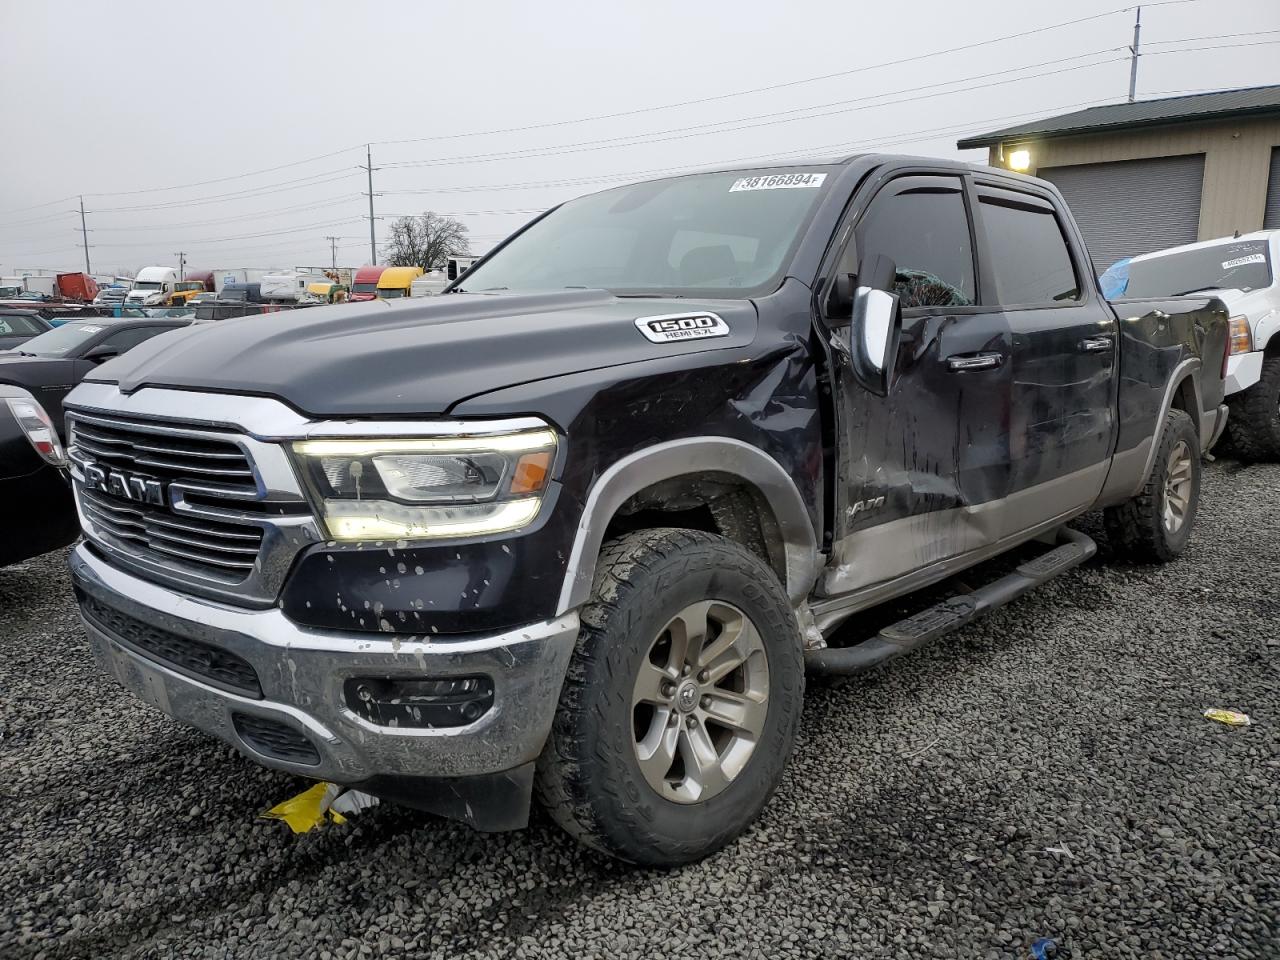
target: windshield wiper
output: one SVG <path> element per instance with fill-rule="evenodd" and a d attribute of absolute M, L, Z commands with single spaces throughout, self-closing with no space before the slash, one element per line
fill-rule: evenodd
<path fill-rule="evenodd" d="M 1171 296 L 1184 296 L 1199 292 L 1223 289 L 1222 287 L 1215 285 L 1208 285 L 1206 286 L 1199 287 L 1173 294 Z"/>

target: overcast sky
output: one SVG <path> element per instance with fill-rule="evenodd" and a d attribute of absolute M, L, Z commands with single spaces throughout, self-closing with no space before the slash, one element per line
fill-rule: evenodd
<path fill-rule="evenodd" d="M 765 4 L 655 0 L 638 3 L 504 2 L 460 3 L 222 0 L 213 6 L 119 0 L 110 3 L 0 0 L 5 46 L 0 75 L 5 133 L 0 154 L 0 274 L 31 267 L 82 268 L 77 195 L 84 194 L 95 274 L 187 259 L 189 268 L 329 264 L 328 234 L 339 236 L 338 264 L 362 264 L 370 258 L 363 144 L 372 141 L 376 214 L 384 218 L 433 208 L 464 220 L 480 253 L 543 208 L 581 193 L 673 168 L 876 149 L 955 157 L 958 137 L 1126 96 L 1133 13 L 1105 0 L 1007 2 L 936 0 L 891 3 L 801 2 Z M 1280 3 L 1275 0 L 1188 0 L 1144 7 L 1138 95 L 1280 83 Z M 1087 22 L 939 56 L 921 56 L 1090 16 Z M 962 154 L 983 163 L 985 150 Z"/>

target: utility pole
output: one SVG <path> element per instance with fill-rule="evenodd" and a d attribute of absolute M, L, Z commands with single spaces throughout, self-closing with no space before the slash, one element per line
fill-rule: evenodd
<path fill-rule="evenodd" d="M 333 236 L 326 236 L 325 239 L 329 241 L 331 245 L 331 269 L 336 272 L 336 242 L 341 237 Z"/>
<path fill-rule="evenodd" d="M 179 281 L 185 280 L 185 253 L 181 251 L 174 253 L 179 259 Z"/>
<path fill-rule="evenodd" d="M 79 210 L 82 227 L 82 238 L 85 260 L 85 270 L 86 274 L 91 274 L 90 260 L 89 256 L 87 238 L 87 230 L 85 218 L 85 212 L 83 200 L 83 196 L 79 196 Z"/>
<path fill-rule="evenodd" d="M 369 225 L 371 252 L 370 265 L 376 265 L 377 261 L 375 230 L 375 220 L 374 215 L 372 175 L 373 170 L 371 158 L 371 146 L 366 144 L 367 162 L 365 166 L 368 178 Z"/>
<path fill-rule="evenodd" d="M 1139 51 L 1141 6 L 1137 6 L 1136 11 L 1132 46 L 1130 47 L 1131 55 L 1131 65 L 1128 101 L 1131 102 L 1135 101 Z"/>

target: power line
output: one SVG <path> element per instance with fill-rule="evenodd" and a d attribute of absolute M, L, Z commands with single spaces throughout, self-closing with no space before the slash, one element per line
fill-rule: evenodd
<path fill-rule="evenodd" d="M 128 196 L 148 193 L 165 192 L 226 182 L 248 178 L 341 155 L 358 148 L 353 146 L 323 154 L 250 172 L 171 186 L 146 188 L 123 191 L 105 191 L 93 192 L 85 195 L 94 197 Z"/>
<path fill-rule="evenodd" d="M 342 220 L 322 222 L 294 228 L 276 231 L 270 231 L 201 240 L 197 239 L 182 241 L 188 245 L 201 245 L 230 242 L 246 239 L 292 234 L 358 222 L 359 218 L 349 218 Z M 156 246 L 156 241 L 146 241 L 144 242 L 114 242 L 97 245 L 105 247 L 121 247 Z"/>
<path fill-rule="evenodd" d="M 97 230 L 120 231 L 147 230 L 166 230 L 217 225 L 263 219 L 282 214 L 307 212 L 348 202 L 363 195 L 359 193 L 354 193 L 326 199 L 318 202 L 296 205 L 268 210 L 258 213 L 200 221 L 191 221 L 180 223 L 142 224 L 131 226 L 98 226 Z"/>
<path fill-rule="evenodd" d="M 708 103 L 850 76 L 883 68 L 915 63 L 941 56 L 967 51 L 1094 21 L 1127 12 L 1134 6 L 1126 6 L 1098 13 L 943 49 L 931 51 L 892 61 L 885 61 L 852 69 L 687 100 L 601 114 L 520 126 L 411 139 L 376 141 L 385 145 L 466 138 L 550 128 L 626 117 Z M 359 149 L 357 144 L 329 152 L 243 173 L 179 184 L 122 191 L 102 191 L 85 193 L 91 197 L 129 196 L 173 191 L 249 178 L 338 156 Z M 76 199 L 74 195 L 42 203 L 0 211 L 1 215 L 37 209 Z M 1200 2 L 1204 0 L 1156 0 L 1144 6 L 1157 7 Z"/>
<path fill-rule="evenodd" d="M 1023 31 L 890 61 L 884 61 L 851 69 L 699 98 L 609 113 L 521 126 L 408 139 L 380 141 L 380 145 L 394 145 L 447 140 L 523 132 L 619 118 L 713 102 L 849 76 L 884 68 L 914 63 L 940 56 L 961 52 L 1097 20 L 1127 12 L 1134 7 L 1128 6 Z M 1197 0 L 1163 0 L 1159 2 L 1145 4 L 1150 7 L 1201 1 Z"/>
<path fill-rule="evenodd" d="M 234 199 L 249 199 L 259 196 L 322 185 L 355 176 L 355 170 L 340 169 L 324 173 L 246 189 L 207 197 L 154 203 L 100 208 L 96 211 L 100 213 L 145 210 L 157 210 L 189 207 L 221 202 Z"/>
<path fill-rule="evenodd" d="M 1121 61 L 1123 57 L 1114 58 L 1008 79 L 868 104 L 863 102 L 874 97 L 861 97 L 798 109 L 815 110 L 838 106 L 825 112 L 745 123 L 741 122 L 753 118 L 739 118 L 714 124 L 701 124 L 664 131 L 654 131 L 664 136 L 636 135 L 524 150 L 460 156 L 418 161 L 407 161 L 384 164 L 388 168 L 425 167 L 516 159 L 531 159 L 620 147 L 660 143 L 716 133 L 734 132 L 792 122 L 824 118 L 836 115 L 913 102 L 934 97 L 985 89 L 1087 69 Z M 877 98 L 919 91 L 1012 72 L 1005 70 L 962 79 L 873 95 Z M 716 130 L 706 130 L 702 128 L 734 123 L 739 125 Z M 763 114 L 764 117 L 775 117 L 779 114 Z M 851 103 L 863 104 L 859 106 L 842 106 Z M 778 113 L 793 113 L 797 111 L 781 111 Z M 1110 52 L 1121 48 L 1110 48 Z"/>
<path fill-rule="evenodd" d="M 791 154 L 820 155 L 825 151 L 839 150 L 848 146 L 848 141 L 838 143 L 804 147 L 786 151 L 766 153 L 700 162 L 692 164 L 635 170 L 577 178 L 554 180 L 381 191 L 381 196 L 426 195 L 497 191 L 553 188 L 611 183 L 711 166 L 723 166 L 753 160 Z M 1094 100 L 1060 105 L 1042 109 L 948 124 L 931 130 L 940 134 L 949 130 L 1043 116 L 1046 111 L 1053 112 L 1072 110 L 1107 102 L 1111 98 L 1099 98 Z"/>

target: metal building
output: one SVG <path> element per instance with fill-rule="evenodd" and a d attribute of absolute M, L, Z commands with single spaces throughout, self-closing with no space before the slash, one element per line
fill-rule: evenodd
<path fill-rule="evenodd" d="M 989 147 L 989 164 L 1032 174 L 1053 181 L 1064 194 L 1082 230 L 1099 272 L 1120 258 L 1185 243 L 1266 228 L 1280 228 L 1280 84 L 1106 105 L 1051 117 L 959 140 L 958 149 Z"/>

